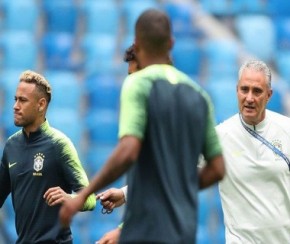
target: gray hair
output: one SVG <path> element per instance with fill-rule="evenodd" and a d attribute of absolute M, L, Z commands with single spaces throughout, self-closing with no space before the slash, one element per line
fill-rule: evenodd
<path fill-rule="evenodd" d="M 251 69 L 253 70 L 262 72 L 264 74 L 269 88 L 271 88 L 271 71 L 267 65 L 262 61 L 256 60 L 251 60 L 247 61 L 240 67 L 238 75 L 240 81 L 243 71 L 246 69 Z"/>

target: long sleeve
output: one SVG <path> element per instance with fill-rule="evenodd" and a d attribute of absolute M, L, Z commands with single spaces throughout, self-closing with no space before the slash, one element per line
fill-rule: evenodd
<path fill-rule="evenodd" d="M 87 175 L 79 158 L 76 150 L 74 146 L 68 138 L 65 138 L 67 139 L 63 141 L 63 145 L 59 148 L 61 148 L 60 154 L 61 162 L 63 170 L 67 183 L 69 186 L 70 190 L 71 190 L 76 193 L 80 190 L 87 186 L 88 186 L 89 183 Z M 83 207 L 82 211 L 92 210 L 94 209 L 96 205 L 96 201 L 94 193 L 87 198 L 87 199 Z"/>
<path fill-rule="evenodd" d="M 9 171 L 7 164 L 5 163 L 4 154 L 3 152 L 3 156 L 1 161 L 0 170 L 0 206 L 1 208 L 6 199 L 9 194 L 10 194 L 11 190 L 11 184 L 10 180 Z"/>

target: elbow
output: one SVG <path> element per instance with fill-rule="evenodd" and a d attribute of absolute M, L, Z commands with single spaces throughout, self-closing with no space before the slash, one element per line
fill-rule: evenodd
<path fill-rule="evenodd" d="M 130 166 L 135 162 L 137 161 L 141 148 L 142 143 L 141 142 L 138 138 L 131 136 L 127 136 L 123 138 L 122 138 L 119 144 L 118 151 L 120 152 L 118 153 L 119 157 L 123 159 L 122 161 L 129 167 Z"/>
<path fill-rule="evenodd" d="M 225 169 L 218 171 L 216 177 L 217 175 L 217 181 L 219 181 L 223 180 L 223 179 L 225 175 Z"/>

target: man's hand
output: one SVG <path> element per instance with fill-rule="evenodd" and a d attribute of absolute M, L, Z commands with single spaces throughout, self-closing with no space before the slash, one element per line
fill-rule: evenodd
<path fill-rule="evenodd" d="M 115 229 L 105 234 L 100 240 L 95 243 L 97 244 L 116 244 L 118 243 L 121 231 L 120 227 Z"/>
<path fill-rule="evenodd" d="M 43 196 L 43 197 L 46 201 L 46 203 L 50 206 L 54 206 L 63 203 L 65 199 L 70 198 L 70 195 L 65 192 L 59 187 L 52 187 L 48 189 Z"/>
<path fill-rule="evenodd" d="M 105 209 L 110 210 L 120 206 L 125 203 L 125 197 L 123 191 L 120 189 L 115 188 L 111 188 L 101 193 L 97 194 L 96 198 L 99 199 L 100 199 L 101 203 Z"/>
<path fill-rule="evenodd" d="M 79 211 L 81 210 L 83 205 L 84 205 L 86 199 L 82 197 L 79 195 L 78 195 L 73 198 L 67 198 L 63 203 L 60 209 L 59 214 L 60 221 L 64 228 L 65 227 L 69 227 L 70 224 L 73 216 Z"/>

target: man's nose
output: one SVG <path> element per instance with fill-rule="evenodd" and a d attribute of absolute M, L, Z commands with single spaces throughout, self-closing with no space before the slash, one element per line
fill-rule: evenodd
<path fill-rule="evenodd" d="M 253 94 L 250 92 L 249 92 L 246 97 L 246 100 L 249 102 L 253 102 L 254 100 Z"/>
<path fill-rule="evenodd" d="M 19 109 L 19 105 L 17 99 L 14 103 L 13 108 L 14 110 Z"/>

